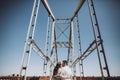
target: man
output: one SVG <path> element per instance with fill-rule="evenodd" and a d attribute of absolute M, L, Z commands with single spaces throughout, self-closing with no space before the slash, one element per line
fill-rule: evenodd
<path fill-rule="evenodd" d="M 61 72 L 62 80 L 72 80 L 72 71 L 70 67 L 68 66 L 68 62 L 65 60 L 64 59 L 62 66 L 63 66 L 61 70 Z"/>

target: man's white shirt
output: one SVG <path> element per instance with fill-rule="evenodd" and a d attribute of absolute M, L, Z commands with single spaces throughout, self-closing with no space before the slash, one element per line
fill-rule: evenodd
<path fill-rule="evenodd" d="M 66 67 L 62 67 L 61 70 L 61 75 L 63 75 L 65 79 L 62 80 L 72 80 L 70 78 L 72 75 L 72 71 L 70 67 L 68 66 L 64 66 Z"/>

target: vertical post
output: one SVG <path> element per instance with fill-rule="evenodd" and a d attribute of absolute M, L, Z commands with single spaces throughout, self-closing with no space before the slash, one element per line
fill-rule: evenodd
<path fill-rule="evenodd" d="M 68 46 L 69 44 L 68 50 L 68 54 L 67 59 L 68 63 L 71 62 L 70 59 L 71 47 L 72 47 L 71 44 L 71 35 L 72 31 L 71 26 L 71 22 L 70 25 L 70 29 L 69 38 L 69 42 Z"/>
<path fill-rule="evenodd" d="M 55 46 L 54 44 L 55 48 L 55 61 L 58 62 L 58 58 L 57 49 L 56 36 L 56 27 L 54 23 L 54 42 Z"/>
<path fill-rule="evenodd" d="M 34 0 L 34 4 L 33 7 L 30 21 L 27 34 L 25 43 L 24 48 L 23 54 L 21 67 L 19 76 L 23 75 L 22 74 L 22 71 L 25 70 L 24 76 L 24 80 L 26 80 L 26 76 L 29 64 L 30 60 L 31 51 L 32 47 L 31 41 L 34 39 L 34 35 L 36 24 L 38 12 L 40 3 L 40 0 Z"/>
<path fill-rule="evenodd" d="M 94 24 L 92 16 L 93 16 L 93 12 L 92 14 L 90 6 L 89 3 L 89 1 L 87 0 L 89 10 L 91 22 L 92 24 L 93 33 L 95 41 L 95 43 L 97 47 L 97 51 L 99 63 L 101 72 L 102 78 L 102 80 L 104 80 L 104 76 L 103 72 L 102 65 L 100 57 L 99 49 L 97 44 L 97 40 L 96 35 L 97 37 L 95 30 Z"/>
<path fill-rule="evenodd" d="M 71 26 L 71 38 L 72 48 L 72 52 L 70 58 L 71 56 L 71 61 L 70 59 L 71 63 L 75 60 L 75 58 L 74 45 L 74 31 L 73 22 L 72 20 L 70 24 L 71 24 L 70 28 Z M 73 76 L 74 80 L 76 80 L 76 65 L 74 65 L 73 68 L 74 78 Z"/>
<path fill-rule="evenodd" d="M 79 62 L 79 66 L 81 66 L 80 69 L 81 72 L 80 75 L 81 76 L 80 79 L 83 80 L 84 74 L 83 64 L 83 60 L 80 60 Z"/>
<path fill-rule="evenodd" d="M 79 49 L 78 47 L 79 51 L 78 49 L 78 55 L 81 56 L 82 54 L 81 41 L 80 31 L 79 28 L 80 30 L 79 22 L 79 18 L 77 14 L 76 19 L 77 17 L 77 21 L 76 25 L 77 23 L 77 28 L 78 40 L 78 45 Z M 79 63 L 80 75 L 80 79 L 82 80 L 84 76 L 83 64 L 83 60 L 80 60 Z"/>
<path fill-rule="evenodd" d="M 46 56 L 48 56 L 48 52 L 49 48 L 48 50 L 49 42 L 49 36 L 50 30 L 49 32 L 50 26 L 50 16 L 49 14 L 48 19 L 47 26 L 46 37 L 45 50 Z M 46 76 L 47 72 L 47 60 L 45 58 L 43 66 L 43 75 Z"/>
<path fill-rule="evenodd" d="M 32 20 L 33 16 L 36 3 L 36 0 L 34 0 L 34 3 L 31 16 L 29 25 L 26 38 L 24 48 L 22 60 L 22 64 L 20 65 L 22 65 L 20 71 L 20 75 L 19 73 L 20 77 L 22 73 L 22 70 L 24 62 L 25 52 L 26 52 L 27 42 L 29 38 L 30 31 L 32 23 Z"/>
<path fill-rule="evenodd" d="M 52 33 L 51 46 L 51 51 L 49 52 L 51 52 L 50 56 L 50 60 L 53 62 L 52 57 L 53 54 L 54 56 L 54 40 L 55 42 L 54 37 L 54 33 L 55 25 L 55 21 L 53 21 L 52 24 Z M 50 80 L 52 78 L 53 72 L 53 67 L 51 62 L 50 67 Z"/>
<path fill-rule="evenodd" d="M 105 53 L 103 43 L 100 31 L 98 22 L 97 17 L 98 16 L 94 15 L 95 17 L 96 25 L 99 36 L 101 42 L 101 46 L 102 50 L 105 63 L 105 68 L 107 71 L 107 76 L 110 77 L 110 75 L 107 62 Z M 93 0 L 91 0 L 91 2 L 93 6 L 93 12 L 96 14 L 93 2 Z"/>
<path fill-rule="evenodd" d="M 110 76 L 107 63 L 105 54 L 104 50 L 103 43 L 100 32 L 99 25 L 97 19 L 95 10 L 93 2 L 93 0 L 89 0 L 91 1 L 87 0 L 89 11 L 92 25 L 94 37 L 96 46 L 97 46 L 97 50 L 99 63 L 102 77 L 102 80 L 104 80 L 104 77 L 102 64 L 100 56 L 100 53 L 102 53 L 104 59 L 105 65 L 105 69 L 107 70 L 107 74 L 109 78 Z M 100 47 L 99 48 L 97 44 L 98 40 L 101 44 L 100 43 Z"/>

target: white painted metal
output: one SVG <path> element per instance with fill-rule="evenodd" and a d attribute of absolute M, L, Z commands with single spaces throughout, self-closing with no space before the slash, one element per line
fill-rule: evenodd
<path fill-rule="evenodd" d="M 55 25 L 55 21 L 53 21 L 52 24 L 52 33 L 51 46 L 51 51 L 52 53 L 50 55 L 50 59 L 53 63 L 53 58 L 52 58 L 54 50 L 55 45 L 54 44 L 55 41 L 54 38 L 55 40 L 54 36 L 55 32 L 54 34 Z M 53 71 L 53 67 L 50 63 L 50 80 L 52 77 Z"/>
<path fill-rule="evenodd" d="M 38 0 L 34 0 L 34 3 L 32 12 L 30 21 L 28 29 L 28 31 L 25 43 L 23 55 L 22 60 L 22 64 L 20 72 L 20 76 L 22 75 L 22 71 L 25 70 L 24 77 L 25 77 L 24 80 L 26 80 L 26 76 L 30 60 L 30 56 L 32 48 L 43 60 L 46 60 L 46 62 L 50 62 L 50 80 L 52 77 L 54 65 L 58 62 L 58 59 L 57 48 L 61 47 L 64 48 L 68 48 L 68 60 L 70 65 L 73 69 L 74 80 L 76 80 L 76 65 L 79 61 L 81 65 L 83 63 L 82 61 L 90 54 L 96 49 L 97 49 L 98 57 L 99 61 L 100 61 L 99 52 L 99 48 L 98 48 L 101 44 L 103 49 L 102 40 L 100 40 L 102 39 L 98 40 L 98 36 L 100 36 L 98 34 L 100 34 L 99 29 L 97 34 L 96 34 L 95 30 L 95 26 L 93 22 L 92 23 L 93 31 L 95 39 L 88 47 L 84 53 L 83 51 L 83 55 L 82 53 L 76 60 L 75 57 L 76 59 L 75 51 L 74 34 L 74 25 L 73 23 L 74 19 L 77 15 L 79 11 L 83 4 L 84 4 L 85 0 L 79 0 L 79 2 L 76 9 L 75 10 L 72 17 L 69 19 L 55 19 L 55 16 L 54 16 L 50 7 L 47 1 L 48 0 Z M 45 53 L 43 52 L 42 51 L 34 41 L 34 35 L 37 19 L 38 13 L 40 2 L 41 1 L 42 1 L 42 2 L 48 13 L 49 14 L 47 27 L 46 40 L 46 45 L 48 42 L 47 37 L 49 37 L 49 33 L 48 28 L 50 24 L 50 19 L 52 19 L 52 35 L 50 39 L 51 39 L 51 46 L 49 46 L 51 49 L 50 52 L 50 58 L 48 57 L 48 52 L 46 51 Z M 69 38 L 66 39 L 70 39 L 66 42 L 62 42 L 56 41 L 56 27 L 55 25 L 57 24 L 71 24 L 68 27 L 70 27 L 70 29 Z M 91 18 L 91 22 L 94 15 L 95 15 L 95 17 L 94 21 L 95 21 L 95 19 L 98 26 L 97 18 L 96 20 L 96 15 L 94 14 L 92 13 Z M 64 34 L 64 31 L 61 30 L 61 34 Z M 47 46 L 44 47 L 47 49 L 48 49 L 48 46 Z M 25 61 L 25 57 L 26 59 L 28 61 Z M 95 12 L 94 10 L 93 8 L 93 13 L 94 12 Z M 99 67 L 102 69 L 102 66 Z M 67 28 L 64 30 L 69 29 Z M 82 66 L 81 71 L 83 68 Z M 102 76 L 104 76 L 103 73 Z M 78 37 L 79 39 L 79 34 Z M 100 64 L 101 66 L 101 61 Z M 89 11 L 91 12 L 92 12 L 92 11 Z M 47 54 L 45 54 L 46 52 Z M 27 58 L 26 56 L 27 54 Z M 54 57 L 54 61 L 53 59 Z M 105 54 L 104 55 L 105 57 Z M 53 63 L 54 62 L 56 63 Z"/>
<path fill-rule="evenodd" d="M 50 36 L 49 35 L 50 31 L 49 33 L 50 25 L 50 16 L 48 16 L 47 27 L 46 33 L 46 37 L 45 50 L 46 56 L 48 56 L 49 52 L 48 53 L 49 50 L 48 48 L 49 44 L 49 38 Z M 47 72 L 47 62 L 48 61 L 44 60 L 43 67 L 43 75 L 46 76 Z"/>
<path fill-rule="evenodd" d="M 33 39 L 34 39 L 34 35 L 36 24 L 38 12 L 40 3 L 40 0 L 34 0 L 34 3 L 32 12 L 30 21 L 27 34 L 25 43 L 24 50 L 23 54 L 21 67 L 19 76 L 22 76 L 23 69 L 24 71 L 23 77 L 24 75 L 24 80 L 26 80 L 26 76 L 29 64 L 30 60 L 31 51 L 32 47 L 32 45 L 30 44 Z M 29 46 L 28 44 L 29 42 Z"/>
<path fill-rule="evenodd" d="M 72 22 L 74 18 L 75 18 L 83 4 L 84 4 L 85 0 L 79 0 L 79 2 L 74 12 L 72 18 L 71 16 L 71 20 Z"/>
<path fill-rule="evenodd" d="M 72 49 L 72 53 L 71 54 L 73 55 L 70 56 L 71 58 L 70 62 L 71 60 L 71 64 L 69 65 L 73 65 L 72 64 L 75 59 L 75 53 L 74 49 L 75 51 L 74 46 L 74 25 L 72 20 L 71 23 L 71 32 L 72 30 L 71 34 L 72 32 L 71 37 L 72 48 L 70 49 Z M 73 68 L 73 79 L 76 80 L 76 65 L 74 65 Z"/>
<path fill-rule="evenodd" d="M 54 22 L 55 19 L 55 16 L 54 16 L 50 7 L 47 1 L 48 0 L 42 0 L 42 2 L 49 14 L 49 16 L 50 14 L 52 18 Z"/>

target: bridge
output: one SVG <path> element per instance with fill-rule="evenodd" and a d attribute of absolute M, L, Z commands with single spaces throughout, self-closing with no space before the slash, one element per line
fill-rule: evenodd
<path fill-rule="evenodd" d="M 76 80 L 76 65 L 79 65 L 80 71 L 80 79 L 82 80 L 82 79 L 84 76 L 84 71 L 83 62 L 89 55 L 93 53 L 93 51 L 96 51 L 99 65 L 100 69 L 101 76 L 102 80 L 105 80 L 105 74 L 107 74 L 107 77 L 110 77 L 109 69 L 108 67 L 103 44 L 103 40 L 100 32 L 99 25 L 97 18 L 93 0 L 79 0 L 78 4 L 77 4 L 76 8 L 70 18 L 57 18 L 57 16 L 54 16 L 54 14 L 47 0 L 34 0 L 34 2 L 31 16 L 26 38 L 24 48 L 22 60 L 19 76 L 24 76 L 24 80 L 28 79 L 27 78 L 27 73 L 30 61 L 31 53 L 32 50 L 42 58 L 44 62 L 43 69 L 44 76 L 46 76 L 47 70 L 48 72 L 47 67 L 50 67 L 50 80 L 52 76 L 53 70 L 60 57 L 57 55 L 61 54 L 59 52 L 59 50 L 64 49 L 66 50 L 66 60 L 67 60 L 70 67 L 72 68 L 73 72 L 73 80 Z M 85 2 L 87 3 L 90 17 L 91 22 L 91 26 L 93 33 L 94 39 L 90 43 L 86 49 L 85 51 L 82 51 L 80 28 L 79 20 L 79 16 L 78 14 L 82 7 Z M 34 35 L 37 22 L 38 14 L 40 3 L 42 3 L 46 10 L 48 14 L 46 38 L 46 41 L 43 43 L 46 43 L 45 47 L 45 51 L 42 50 L 36 42 L 34 38 L 35 35 Z M 78 50 L 78 52 L 75 51 L 75 48 L 79 49 Z M 59 27 L 59 25 L 64 25 L 63 27 Z M 48 63 L 50 63 L 50 66 L 48 66 Z M 75 37 L 76 35 L 77 37 L 77 38 Z M 59 34 L 58 32 L 59 30 Z M 77 54 L 79 55 L 76 55 Z"/>

